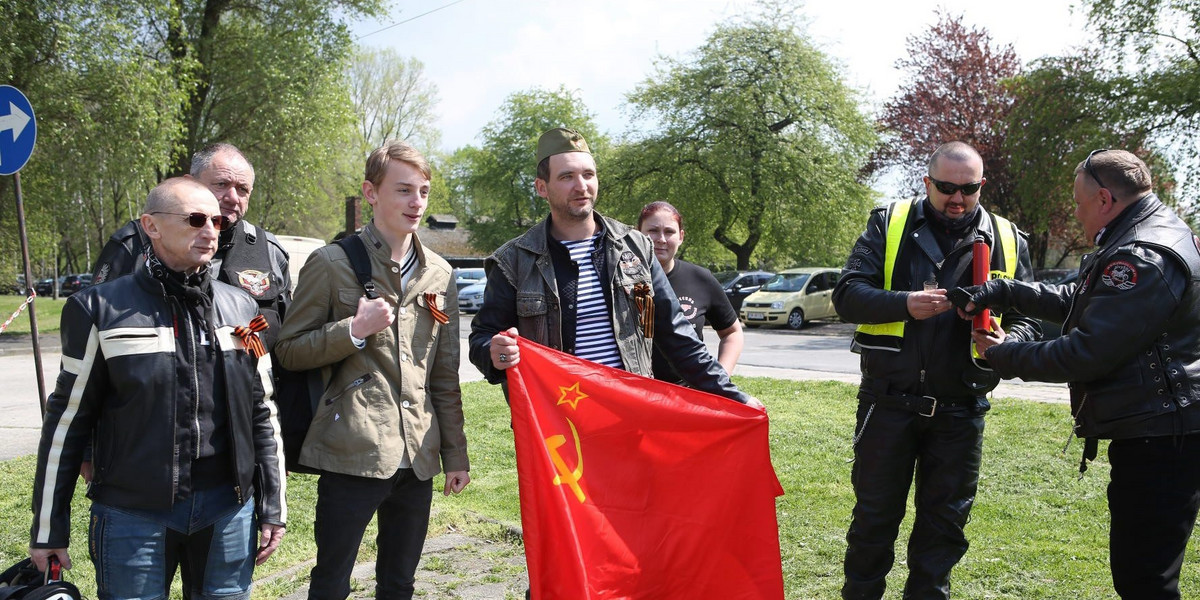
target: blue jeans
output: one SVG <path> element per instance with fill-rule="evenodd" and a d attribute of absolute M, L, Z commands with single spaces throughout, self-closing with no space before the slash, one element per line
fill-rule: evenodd
<path fill-rule="evenodd" d="M 98 596 L 100 600 L 155 600 L 168 598 L 172 581 L 177 567 L 181 568 L 185 598 L 233 600 L 248 599 L 257 544 L 255 506 L 252 498 L 240 506 L 231 487 L 221 487 L 198 491 L 168 510 L 152 511 L 128 509 L 93 502 L 89 530 L 89 553 L 95 567 Z"/>

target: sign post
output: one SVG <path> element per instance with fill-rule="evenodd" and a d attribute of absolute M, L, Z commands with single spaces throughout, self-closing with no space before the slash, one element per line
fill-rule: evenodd
<path fill-rule="evenodd" d="M 27 293 L 35 294 L 31 268 L 28 240 L 19 172 L 29 160 L 35 144 L 37 127 L 32 106 L 21 91 L 12 86 L 0 85 L 0 176 L 13 175 L 14 179 L 19 232 L 22 250 L 23 267 Z M 29 303 L 29 315 L 40 408 L 44 416 L 47 396 L 44 383 L 38 330 L 35 307 L 36 303 Z"/>

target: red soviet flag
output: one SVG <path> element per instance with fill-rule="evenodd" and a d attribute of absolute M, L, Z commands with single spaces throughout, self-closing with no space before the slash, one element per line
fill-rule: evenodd
<path fill-rule="evenodd" d="M 516 449 L 524 539 L 532 596 L 536 600 L 620 599 L 783 599 L 783 582 L 774 497 L 783 493 L 770 461 L 767 415 L 758 410 L 721 397 L 650 379 L 564 354 L 520 338 L 520 362 L 507 373 Z"/>

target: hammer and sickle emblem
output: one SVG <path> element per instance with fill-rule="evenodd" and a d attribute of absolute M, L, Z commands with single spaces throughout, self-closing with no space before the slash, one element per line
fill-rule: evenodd
<path fill-rule="evenodd" d="M 567 418 L 575 444 L 576 453 L 578 460 L 576 468 L 571 471 L 558 449 L 567 443 L 564 435 L 555 435 L 545 439 L 546 446 L 558 473 L 553 480 L 554 485 L 568 484 L 581 504 L 585 501 L 585 495 L 579 484 L 583 474 L 583 460 L 580 440 L 575 427 L 571 421 Z"/>

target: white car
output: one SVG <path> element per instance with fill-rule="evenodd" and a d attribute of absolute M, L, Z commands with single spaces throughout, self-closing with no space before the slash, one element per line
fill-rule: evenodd
<path fill-rule="evenodd" d="M 747 327 L 768 326 L 784 326 L 798 331 L 810 320 L 819 319 L 838 318 L 832 303 L 832 291 L 840 275 L 840 270 L 831 268 L 800 268 L 781 271 L 744 300 L 738 316 Z"/>
<path fill-rule="evenodd" d="M 472 284 L 484 281 L 486 277 L 484 268 L 455 268 L 454 273 L 456 280 L 456 286 L 460 291 L 464 288 Z"/>
<path fill-rule="evenodd" d="M 486 280 L 481 282 L 468 285 L 460 289 L 458 293 L 459 305 L 460 312 L 471 313 L 478 312 L 482 305 L 486 283 Z"/>

